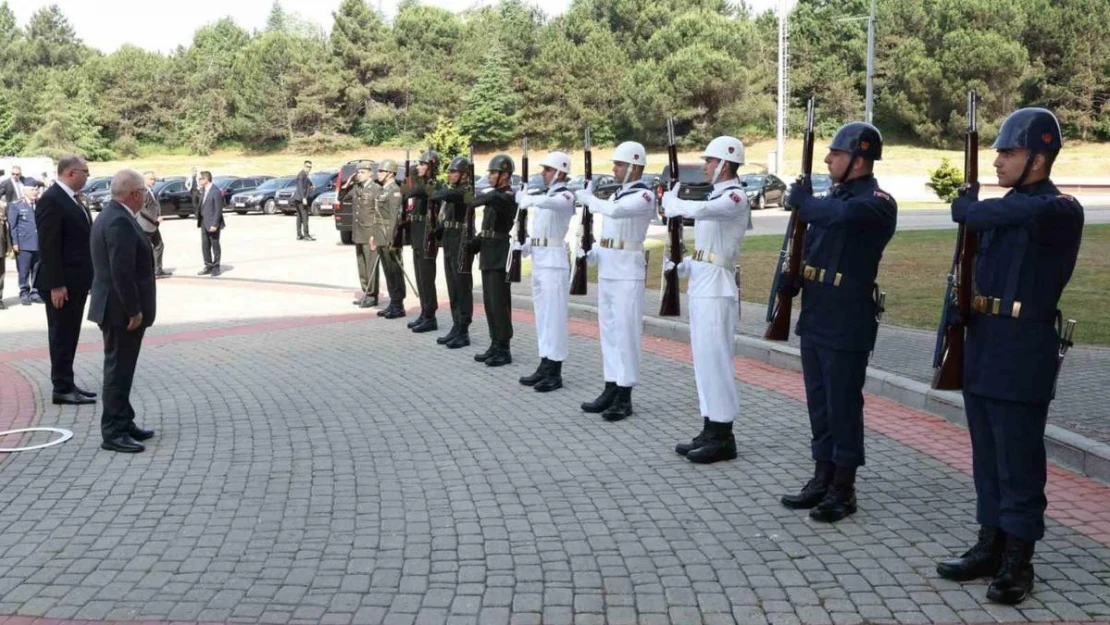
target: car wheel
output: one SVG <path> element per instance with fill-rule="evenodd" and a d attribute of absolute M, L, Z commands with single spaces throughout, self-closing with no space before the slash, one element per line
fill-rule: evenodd
<path fill-rule="evenodd" d="M 310 216 L 320 216 L 321 214 L 320 206 L 314 203 L 310 207 Z"/>
<path fill-rule="evenodd" d="M 751 204 L 752 210 L 761 210 L 765 204 L 765 200 L 764 195 L 761 193 L 753 197 Z"/>
<path fill-rule="evenodd" d="M 271 215 L 275 214 L 277 212 L 275 200 L 271 199 L 267 199 L 263 206 L 263 210 L 264 214 Z"/>
<path fill-rule="evenodd" d="M 246 215 L 248 211 L 246 210 L 239 209 L 234 212 L 239 215 Z"/>
<path fill-rule="evenodd" d="M 353 244 L 353 231 L 340 231 L 340 237 L 341 243 L 345 245 L 349 245 Z"/>

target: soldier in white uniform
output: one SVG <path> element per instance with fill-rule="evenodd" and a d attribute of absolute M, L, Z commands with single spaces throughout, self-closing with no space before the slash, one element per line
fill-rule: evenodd
<path fill-rule="evenodd" d="M 662 204 L 666 217 L 695 219 L 695 252 L 678 265 L 678 276 L 688 278 L 689 323 L 696 381 L 703 424 L 703 431 L 689 443 L 678 443 L 675 451 L 696 463 L 709 463 L 737 458 L 732 426 L 738 411 L 738 395 L 734 375 L 734 338 L 739 314 L 739 296 L 736 275 L 736 267 L 745 231 L 751 228 L 750 206 L 736 174 L 738 167 L 744 163 L 744 149 L 741 140 L 723 135 L 710 142 L 704 153 L 706 175 L 713 183 L 713 190 L 705 201 L 679 200 L 679 185 L 663 195 Z M 664 266 L 669 270 L 676 266 L 668 260 Z"/>
<path fill-rule="evenodd" d="M 607 421 L 619 421 L 632 414 L 631 391 L 639 377 L 645 273 L 644 238 L 655 211 L 655 198 L 650 188 L 641 181 L 647 158 L 645 147 L 635 142 L 624 142 L 617 147 L 612 156 L 614 177 L 623 184 L 608 200 L 600 200 L 593 194 L 596 176 L 588 188 L 577 192 L 577 199 L 592 212 L 603 216 L 600 242 L 585 256 L 589 265 L 599 264 L 599 324 L 602 349 L 605 387 L 600 396 L 592 402 L 582 404 L 582 411 L 601 414 Z"/>
<path fill-rule="evenodd" d="M 568 352 L 569 258 L 565 240 L 574 211 L 574 195 L 567 189 L 566 181 L 570 171 L 570 157 L 565 152 L 552 152 L 541 162 L 544 185 L 549 188 L 545 195 L 522 195 L 518 202 L 521 209 L 533 208 L 531 231 L 533 237 L 522 245 L 514 240 L 511 249 L 521 249 L 523 257 L 532 256 L 532 291 L 539 351 L 541 362 L 534 374 L 519 379 L 522 385 L 533 387 L 536 392 L 549 392 L 562 387 L 561 369 Z"/>

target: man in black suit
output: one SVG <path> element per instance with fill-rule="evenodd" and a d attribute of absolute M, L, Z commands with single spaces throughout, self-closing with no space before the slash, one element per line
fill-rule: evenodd
<path fill-rule="evenodd" d="M 224 226 L 223 211 L 223 198 L 220 189 L 212 184 L 212 175 L 210 171 L 201 171 L 198 179 L 200 204 L 197 216 L 198 225 L 202 233 L 202 251 L 205 267 L 198 275 L 210 275 L 214 277 L 219 276 L 221 272 L 220 266 L 221 256 L 220 233 Z"/>
<path fill-rule="evenodd" d="M 145 329 L 153 324 L 156 311 L 156 293 L 153 254 L 150 241 L 137 222 L 148 192 L 141 175 L 132 170 L 122 170 L 113 177 L 111 188 L 112 201 L 107 204 L 93 226 L 90 246 L 94 275 L 88 319 L 98 324 L 103 334 L 104 356 L 103 409 L 101 423 L 103 449 L 127 453 L 143 452 L 145 448 L 139 441 L 154 437 L 154 431 L 141 429 L 134 423 L 136 414 L 129 400 L 135 371 Z"/>
<path fill-rule="evenodd" d="M 39 240 L 39 268 L 35 285 L 46 304 L 54 404 L 92 404 L 96 395 L 75 385 L 73 366 L 86 301 L 93 278 L 89 244 L 91 216 L 74 196 L 86 183 L 89 173 L 87 162 L 81 156 L 67 155 L 58 160 L 58 178 L 37 203 L 35 217 Z"/>
<path fill-rule="evenodd" d="M 4 199 L 9 205 L 22 200 L 24 195 L 24 187 L 20 166 L 14 166 L 9 177 L 0 182 L 0 198 Z"/>
<path fill-rule="evenodd" d="M 297 213 L 297 240 L 315 240 L 309 233 L 309 198 L 314 186 L 309 176 L 312 168 L 312 161 L 305 161 L 302 171 L 297 174 L 294 193 L 292 198 L 296 205 Z"/>

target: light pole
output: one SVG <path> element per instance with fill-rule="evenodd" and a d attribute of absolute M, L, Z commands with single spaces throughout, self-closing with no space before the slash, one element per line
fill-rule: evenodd
<path fill-rule="evenodd" d="M 788 82 L 788 31 L 787 24 L 789 11 L 788 6 L 789 0 L 779 0 L 778 10 L 779 24 L 778 100 L 777 141 L 775 164 L 775 173 L 780 176 L 784 175 L 785 163 L 785 141 L 787 106 L 787 101 L 789 97 Z"/>
<path fill-rule="evenodd" d="M 870 15 L 868 23 L 868 52 L 866 76 L 866 110 L 865 115 L 867 123 L 873 123 L 873 85 L 875 54 L 874 49 L 875 45 L 876 7 L 876 0 L 871 0 L 871 6 Z"/>

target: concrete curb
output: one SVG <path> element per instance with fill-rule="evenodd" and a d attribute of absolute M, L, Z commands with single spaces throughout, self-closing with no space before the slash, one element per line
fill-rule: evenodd
<path fill-rule="evenodd" d="M 950 422 L 966 427 L 963 396 L 959 393 L 933 390 L 929 385 L 893 373 L 869 367 L 865 387 L 867 392 L 895 401 L 911 408 L 939 416 Z M 1077 473 L 1110 484 L 1110 446 L 1053 425 L 1047 425 L 1045 436 L 1047 456 L 1054 463 Z M 801 350 L 785 344 L 741 334 L 734 336 L 736 355 L 768 364 L 776 368 L 801 372 Z M 686 321 L 644 316 L 644 335 L 689 343 L 689 327 Z M 573 302 L 568 306 L 571 318 L 597 322 L 597 307 Z M 532 309 L 532 297 L 513 293 L 512 302 L 513 308 Z"/>

